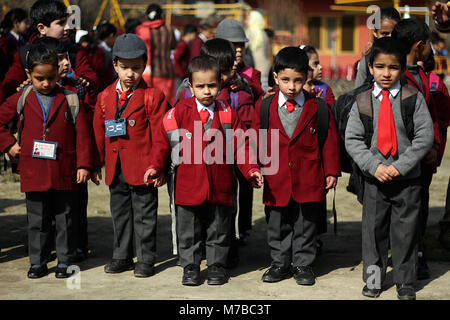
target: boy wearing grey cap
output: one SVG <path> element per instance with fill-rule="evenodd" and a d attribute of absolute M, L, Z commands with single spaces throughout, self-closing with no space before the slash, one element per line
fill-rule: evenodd
<path fill-rule="evenodd" d="M 168 104 L 163 92 L 156 88 L 148 88 L 145 82 L 141 80 L 146 65 L 147 49 L 144 41 L 134 34 L 124 34 L 117 38 L 112 51 L 114 69 L 118 75 L 118 80 L 104 90 L 98 97 L 95 109 L 93 126 L 98 154 L 97 167 L 105 166 L 105 182 L 110 188 L 110 208 L 113 221 L 114 234 L 113 255 L 111 262 L 105 266 L 105 273 L 117 273 L 134 269 L 135 277 L 148 277 L 154 274 L 154 266 L 156 255 L 156 224 L 158 200 L 156 188 L 164 184 L 163 178 L 147 186 L 142 179 L 152 151 L 152 139 L 162 122 Z M 98 185 L 101 178 L 101 169 L 93 174 L 93 181 Z M 133 239 L 138 263 L 134 266 Z"/>

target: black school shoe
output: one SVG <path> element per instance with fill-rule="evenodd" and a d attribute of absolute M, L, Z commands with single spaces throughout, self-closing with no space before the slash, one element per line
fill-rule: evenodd
<path fill-rule="evenodd" d="M 111 274 L 120 273 L 126 271 L 133 270 L 134 268 L 134 264 L 132 259 L 112 259 L 110 263 L 106 265 L 105 265 L 104 269 L 105 273 L 113 273 Z"/>
<path fill-rule="evenodd" d="M 207 270 L 208 277 L 207 281 L 208 285 L 222 285 L 228 282 L 228 276 L 225 269 L 221 266 L 216 264 L 212 264 L 214 265 L 209 266 Z"/>
<path fill-rule="evenodd" d="M 149 264 L 140 262 L 137 262 L 134 269 L 134 276 L 138 278 L 144 278 L 152 276 L 155 274 L 155 269 L 153 264 Z"/>
<path fill-rule="evenodd" d="M 182 280 L 182 285 L 189 286 L 197 286 L 201 285 L 200 271 L 200 267 L 198 265 L 190 264 L 184 268 Z"/>
<path fill-rule="evenodd" d="M 280 267 L 272 266 L 263 274 L 262 279 L 263 282 L 267 282 L 271 283 L 278 282 L 285 279 L 289 278 L 292 276 L 291 272 L 290 267 Z"/>
<path fill-rule="evenodd" d="M 32 265 L 29 270 L 27 274 L 27 277 L 31 279 L 36 279 L 41 278 L 47 275 L 48 273 L 48 269 L 46 264 L 42 265 Z"/>
<path fill-rule="evenodd" d="M 59 279 L 68 278 L 73 274 L 67 272 L 68 266 L 67 264 L 59 263 L 55 269 L 55 277 Z"/>
<path fill-rule="evenodd" d="M 399 300 L 416 300 L 416 294 L 413 285 L 409 284 L 396 284 L 397 290 L 397 296 Z"/>
<path fill-rule="evenodd" d="M 309 286 L 315 284 L 315 275 L 314 275 L 312 267 L 308 266 L 297 266 L 299 267 L 294 267 L 294 278 L 296 281 L 298 285 L 305 285 Z"/>
<path fill-rule="evenodd" d="M 362 290 L 362 295 L 367 296 L 365 297 L 375 298 L 379 297 L 381 293 L 381 289 L 377 289 L 373 288 L 374 289 L 369 289 L 367 285 L 366 284 Z"/>

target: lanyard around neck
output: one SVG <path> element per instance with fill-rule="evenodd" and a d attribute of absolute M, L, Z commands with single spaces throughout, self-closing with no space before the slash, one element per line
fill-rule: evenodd
<path fill-rule="evenodd" d="M 36 94 L 37 99 L 40 105 L 43 115 L 44 120 L 43 125 L 43 139 L 45 142 L 45 134 L 47 123 L 53 99 L 53 96 L 51 96 L 47 110 L 45 110 L 45 108 L 38 94 Z"/>

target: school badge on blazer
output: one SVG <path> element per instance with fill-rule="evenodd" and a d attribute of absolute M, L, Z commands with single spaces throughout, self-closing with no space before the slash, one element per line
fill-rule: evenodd
<path fill-rule="evenodd" d="M 135 120 L 130 120 L 128 121 L 130 126 L 133 127 L 134 127 L 136 123 Z"/>

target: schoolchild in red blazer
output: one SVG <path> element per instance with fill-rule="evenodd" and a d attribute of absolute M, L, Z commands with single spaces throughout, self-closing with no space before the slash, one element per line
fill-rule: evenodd
<path fill-rule="evenodd" d="M 273 264 L 264 274 L 262 278 L 263 282 L 277 282 L 291 276 L 291 262 L 294 268 L 294 277 L 299 285 L 311 285 L 315 283 L 315 277 L 311 266 L 316 256 L 315 237 L 318 206 L 325 200 L 326 190 L 336 187 L 337 178 L 340 174 L 339 148 L 337 132 L 331 111 L 329 111 L 328 136 L 321 151 L 319 147 L 317 129 L 318 108 L 315 98 L 302 89 L 309 69 L 307 53 L 297 47 L 288 47 L 281 50 L 275 58 L 274 69 L 274 77 L 279 89 L 272 99 L 269 110 L 267 142 L 265 146 L 267 155 L 278 155 L 279 163 L 278 170 L 265 175 L 263 199 L 268 220 L 268 240 Z M 261 129 L 261 102 L 258 102 L 252 127 L 256 130 Z M 277 133 L 274 129 L 278 130 L 279 144 L 272 147 L 272 135 Z M 259 148 L 263 147 L 260 140 Z"/>
<path fill-rule="evenodd" d="M 113 259 L 104 268 L 106 273 L 118 273 L 133 269 L 135 277 L 148 277 L 154 274 L 154 265 L 156 257 L 156 230 L 158 197 L 156 185 L 146 186 L 143 177 L 153 151 L 153 138 L 161 125 L 163 117 L 167 109 L 167 100 L 163 93 L 155 88 L 148 88 L 142 79 L 147 57 L 147 49 L 145 43 L 136 34 L 125 34 L 117 38 L 113 48 L 113 63 L 119 79 L 99 95 L 94 113 L 94 131 L 98 155 L 98 165 L 105 165 L 105 182 L 109 186 L 111 199 L 110 203 L 114 229 Z M 133 264 L 133 242 L 136 246 L 137 264 Z M 101 176 L 99 171 L 94 176 L 94 182 L 98 183 L 97 176 Z"/>
<path fill-rule="evenodd" d="M 27 73 L 33 85 L 10 97 L 0 108 L 0 150 L 9 153 L 11 157 L 19 158 L 19 164 L 21 191 L 26 193 L 28 224 L 29 253 L 31 265 L 28 274 L 28 278 L 39 278 L 47 275 L 47 258 L 50 254 L 52 233 L 51 224 L 53 218 L 56 222 L 56 251 L 58 263 L 55 273 L 56 278 L 65 278 L 69 276 L 67 269 L 69 260 L 75 249 L 73 238 L 72 220 L 77 184 L 87 182 L 93 166 L 91 133 L 87 115 L 83 102 L 79 100 L 80 106 L 78 112 L 72 111 L 63 89 L 57 85 L 58 75 L 58 58 L 55 52 L 42 45 L 33 45 L 28 56 Z M 18 101 L 27 91 L 19 127 L 20 143 L 10 133 L 7 126 L 18 114 Z"/>
<path fill-rule="evenodd" d="M 234 144 L 230 163 L 228 162 L 230 149 L 225 147 L 231 140 L 227 139 L 223 127 L 227 125 L 234 132 L 239 129 L 242 133 L 244 128 L 235 110 L 225 102 L 216 99 L 219 88 L 220 69 L 216 59 L 205 54 L 193 59 L 189 65 L 189 77 L 190 87 L 194 97 L 181 101 L 165 115 L 163 124 L 154 145 L 156 151 L 152 155 L 144 180 L 150 178 L 159 179 L 173 148 L 181 144 L 180 158 L 175 158 L 172 151 L 172 160 L 178 164 L 175 187 L 175 202 L 177 210 L 177 227 L 179 243 L 179 259 L 184 271 L 182 281 L 182 285 L 201 285 L 200 272 L 202 233 L 202 228 L 206 228 L 206 255 L 208 266 L 208 285 L 222 285 L 229 280 L 224 268 L 227 261 L 230 242 L 230 224 L 232 216 L 233 180 L 233 164 L 244 151 L 245 161 L 241 162 L 237 161 L 237 166 L 246 179 L 252 182 L 254 187 L 262 186 L 262 177 L 255 158 L 250 152 L 248 138 L 244 143 Z M 174 132 L 183 137 L 180 144 L 180 137 L 173 136 Z M 251 159 L 255 160 L 252 165 Z"/>

